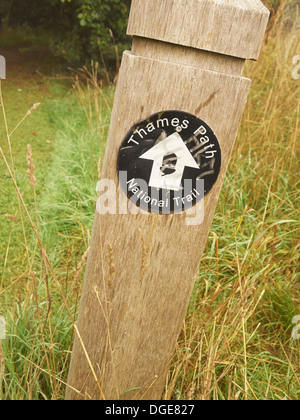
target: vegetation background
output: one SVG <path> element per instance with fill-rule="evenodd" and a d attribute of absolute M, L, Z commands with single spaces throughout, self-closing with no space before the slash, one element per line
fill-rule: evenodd
<path fill-rule="evenodd" d="M 97 198 L 96 185 L 100 172 L 99 156 L 104 153 L 114 94 L 114 84 L 122 51 L 131 43 L 125 36 L 130 0 L 32 0 L 29 7 L 24 7 L 24 0 L 0 0 L 0 54 L 7 58 L 7 80 L 0 83 L 0 196 L 0 316 L 6 317 L 7 339 L 0 342 L 0 400 L 63 400 L 74 332 L 74 327 Z M 300 55 L 299 2 L 292 0 L 265 0 L 272 13 L 262 53 L 258 63 L 246 63 L 245 75 L 254 80 L 233 156 L 216 213 L 187 316 L 177 346 L 165 391 L 165 399 L 242 400 L 298 400 L 300 396 L 300 341 L 292 338 L 294 316 L 300 315 L 299 298 L 299 136 L 300 80 L 292 77 L 294 56 Z"/>
<path fill-rule="evenodd" d="M 53 53 L 57 56 L 63 57 L 66 63 L 76 65 L 91 61 L 96 58 L 103 60 L 103 55 L 107 66 L 111 65 L 115 59 L 115 51 L 116 47 L 120 52 L 130 46 L 130 40 L 126 35 L 127 21 L 131 0 L 42 0 L 30 0 L 30 7 L 24 7 L 24 0 L 0 0 L 0 17 L 5 24 L 12 28 L 24 26 L 38 33 L 48 40 Z"/>

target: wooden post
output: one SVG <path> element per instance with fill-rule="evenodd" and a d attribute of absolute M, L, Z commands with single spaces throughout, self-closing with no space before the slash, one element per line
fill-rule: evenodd
<path fill-rule="evenodd" d="M 133 211 L 136 207 L 132 202 L 138 195 L 145 214 L 133 214 L 117 209 L 118 215 L 96 213 L 77 326 L 80 336 L 76 335 L 68 381 L 66 399 L 161 399 L 169 366 L 199 269 L 199 265 L 234 144 L 251 83 L 242 73 L 245 60 L 258 58 L 270 12 L 257 0 L 133 0 L 127 33 L 133 36 L 133 51 L 124 53 L 116 93 L 102 176 L 114 182 L 120 197 L 127 200 L 126 192 Z M 149 173 L 153 164 L 154 143 L 159 155 L 165 150 L 167 159 L 160 158 L 162 177 L 177 172 L 176 160 L 188 165 L 192 177 L 204 179 L 205 197 L 199 201 L 196 194 L 184 197 L 194 206 L 189 209 L 183 205 L 184 213 L 158 214 L 148 215 L 141 189 L 136 189 L 133 176 L 125 194 L 120 184 L 118 169 L 127 167 L 139 174 L 148 170 L 148 186 L 156 186 Z M 198 225 L 187 219 L 187 211 L 197 210 L 205 203 L 204 221 Z M 214 175 L 197 175 L 194 161 Z M 186 156 L 182 148 L 182 139 L 190 154 Z M 174 154 L 168 146 L 178 144 Z M 174 190 L 168 197 L 174 201 Z"/>

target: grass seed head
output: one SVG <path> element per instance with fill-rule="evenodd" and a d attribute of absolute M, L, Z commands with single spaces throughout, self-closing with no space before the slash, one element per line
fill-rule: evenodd
<path fill-rule="evenodd" d="M 31 147 L 28 143 L 27 148 L 27 166 L 28 170 L 27 171 L 27 175 L 30 181 L 30 184 L 33 189 L 35 189 L 36 179 L 34 172 L 35 174 L 35 167 L 33 163 L 33 156 Z"/>

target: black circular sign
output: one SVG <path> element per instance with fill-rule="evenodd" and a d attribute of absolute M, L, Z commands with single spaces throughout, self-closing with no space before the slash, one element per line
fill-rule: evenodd
<path fill-rule="evenodd" d="M 118 160 L 118 168 L 120 184 L 130 200 L 136 205 L 154 214 L 167 214 L 181 212 L 197 204 L 205 195 L 209 193 L 219 176 L 221 164 L 221 150 L 217 137 L 209 126 L 202 120 L 188 113 L 180 111 L 164 111 L 153 115 L 133 126 L 125 138 L 120 148 Z"/>

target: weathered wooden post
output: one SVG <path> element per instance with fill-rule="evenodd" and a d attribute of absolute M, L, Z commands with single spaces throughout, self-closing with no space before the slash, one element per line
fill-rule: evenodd
<path fill-rule="evenodd" d="M 252 81 L 241 76 L 245 60 L 258 58 L 270 12 L 257 0 L 133 0 L 128 31 L 133 37 L 132 51 L 124 53 L 116 93 L 102 177 L 115 183 L 119 196 L 131 205 L 131 212 L 127 212 L 123 205 L 116 207 L 117 214 L 96 215 L 77 325 L 80 337 L 75 339 L 68 382 L 67 399 L 85 398 L 90 399 L 157 399 L 161 397 L 173 351 L 184 319 L 215 209 Z M 201 209 L 205 205 L 204 220 L 188 217 L 187 213 Z M 134 203 L 143 209 L 145 214 L 132 214 L 137 208 Z M 201 188 L 204 179 L 204 193 Z"/>

